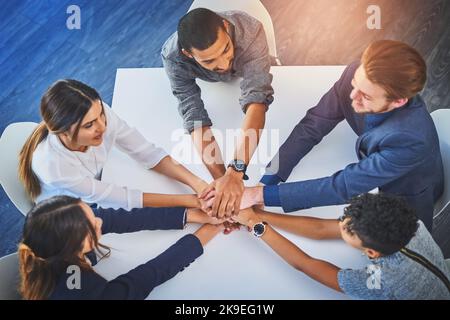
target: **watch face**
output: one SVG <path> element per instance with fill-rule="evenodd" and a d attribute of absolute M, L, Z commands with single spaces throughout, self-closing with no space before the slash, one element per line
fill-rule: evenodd
<path fill-rule="evenodd" d="M 265 229 L 265 225 L 262 223 L 258 223 L 254 225 L 253 229 L 254 233 L 256 236 L 260 236 L 264 233 Z"/>
<path fill-rule="evenodd" d="M 235 170 L 241 171 L 245 171 L 246 167 L 245 162 L 241 160 L 234 160 L 233 162 L 233 166 L 237 169 Z"/>
<path fill-rule="evenodd" d="M 239 163 L 238 161 L 235 165 L 237 166 L 235 167 L 239 170 L 243 170 L 241 171 L 245 170 L 245 163 Z"/>

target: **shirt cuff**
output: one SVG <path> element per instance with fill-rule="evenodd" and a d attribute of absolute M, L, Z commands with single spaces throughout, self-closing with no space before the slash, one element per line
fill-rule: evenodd
<path fill-rule="evenodd" d="M 148 168 L 146 169 L 151 169 L 158 165 L 165 157 L 166 157 L 170 155 L 163 149 L 158 147 L 154 152 L 153 159 L 147 163 L 146 167 Z"/>
<path fill-rule="evenodd" d="M 263 191 L 264 205 L 267 206 L 281 206 L 281 202 L 279 194 L 279 187 L 276 185 L 268 185 L 270 186 L 265 186 L 263 187 Z"/>
<path fill-rule="evenodd" d="M 260 180 L 261 183 L 265 185 L 278 185 L 283 180 L 277 175 L 275 175 L 265 174 Z"/>
<path fill-rule="evenodd" d="M 124 209 L 131 210 L 135 208 L 142 208 L 143 206 L 143 192 L 139 190 L 133 189 L 127 189 L 127 207 Z"/>
<path fill-rule="evenodd" d="M 187 221 L 187 210 L 189 209 L 185 209 L 183 216 L 183 229 L 186 225 Z"/>

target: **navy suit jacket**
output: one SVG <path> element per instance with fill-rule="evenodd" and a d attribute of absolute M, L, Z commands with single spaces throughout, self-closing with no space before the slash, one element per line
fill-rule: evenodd
<path fill-rule="evenodd" d="M 112 280 L 108 281 L 92 270 L 81 270 L 80 278 L 80 288 L 69 289 L 67 283 L 71 274 L 63 271 L 58 282 L 49 299 L 54 300 L 69 300 L 128 299 L 144 300 L 153 289 L 176 275 L 203 253 L 203 248 L 198 238 L 192 234 L 184 236 L 165 251 L 156 257 L 126 273 Z M 103 218 L 102 233 L 124 233 L 145 230 L 157 230 L 180 229 L 184 228 L 184 208 L 143 208 L 141 209 L 134 209 L 130 212 L 124 210 L 100 209 L 94 210 L 95 216 Z M 93 255 L 88 255 L 91 261 Z M 93 264 L 97 262 L 94 258 Z"/>
<path fill-rule="evenodd" d="M 355 62 L 347 67 L 341 77 L 321 99 L 319 103 L 308 111 L 306 115 L 296 126 L 273 160 L 269 163 L 266 174 L 261 181 L 267 184 L 276 184 L 281 181 L 286 181 L 293 169 L 304 156 L 317 144 L 340 122 L 345 119 L 358 136 L 355 148 L 359 161 L 348 165 L 331 176 L 317 179 L 282 184 L 278 186 L 265 187 L 264 194 L 277 191 L 279 204 L 287 212 L 312 207 L 347 203 L 353 197 L 378 187 L 380 191 L 405 198 L 408 203 L 415 208 L 418 216 L 430 231 L 432 226 L 433 206 L 443 190 L 443 168 L 437 133 L 433 122 L 420 95 L 413 96 L 406 105 L 392 111 L 382 123 L 369 130 L 365 130 L 365 115 L 358 114 L 352 109 L 350 95 L 352 90 L 351 81 L 359 64 Z M 264 198 L 266 205 L 271 205 L 271 199 Z"/>

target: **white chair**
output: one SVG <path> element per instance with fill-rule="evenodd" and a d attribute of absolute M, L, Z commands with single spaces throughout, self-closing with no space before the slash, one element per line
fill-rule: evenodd
<path fill-rule="evenodd" d="M 0 183 L 3 188 L 10 199 L 22 214 L 26 215 L 32 207 L 33 203 L 26 193 L 24 188 L 18 177 L 18 156 L 25 142 L 37 125 L 36 123 L 31 122 L 11 123 L 4 131 L 0 139 L 0 152 L 2 159 L 0 163 Z"/>
<path fill-rule="evenodd" d="M 188 10 L 188 12 L 196 8 L 206 8 L 218 12 L 222 11 L 237 10 L 245 12 L 258 20 L 263 24 L 269 48 L 269 53 L 273 59 L 276 65 L 282 65 L 278 57 L 273 24 L 270 16 L 263 4 L 258 0 L 194 0 L 191 6 Z"/>
<path fill-rule="evenodd" d="M 444 190 L 442 195 L 439 200 L 435 203 L 434 210 L 434 217 L 438 216 L 448 208 L 450 203 L 450 137 L 450 109 L 440 109 L 431 113 L 432 117 L 438 133 L 440 145 L 440 149 L 444 168 Z"/>
<path fill-rule="evenodd" d="M 19 279 L 18 257 L 17 253 L 14 253 L 0 258 L 0 300 L 15 300 L 22 299 L 18 291 Z"/>

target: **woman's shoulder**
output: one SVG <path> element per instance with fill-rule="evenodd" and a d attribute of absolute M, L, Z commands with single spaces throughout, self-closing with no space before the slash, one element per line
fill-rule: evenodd
<path fill-rule="evenodd" d="M 51 300 L 64 300 L 95 299 L 101 292 L 104 287 L 107 283 L 107 281 L 93 270 L 85 270 L 77 266 L 69 266 L 66 273 L 65 271 L 59 279 L 52 293 L 49 298 Z"/>
<path fill-rule="evenodd" d="M 33 153 L 32 160 L 32 170 L 40 177 L 57 177 L 59 172 L 71 172 L 68 169 L 77 167 L 76 158 L 66 151 L 61 149 L 57 144 L 58 142 L 52 140 L 59 139 L 55 136 L 50 134 L 38 145 Z M 64 170 L 61 168 L 64 167 Z"/>

